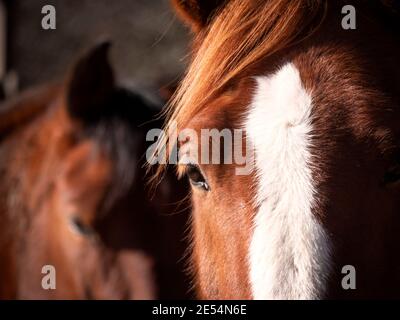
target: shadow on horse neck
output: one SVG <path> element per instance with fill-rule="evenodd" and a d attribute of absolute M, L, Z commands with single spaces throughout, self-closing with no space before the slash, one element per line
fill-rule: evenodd
<path fill-rule="evenodd" d="M 168 174 L 155 195 L 151 198 L 146 189 L 143 169 L 147 129 L 162 126 L 156 118 L 157 109 L 135 93 L 116 87 L 112 70 L 107 60 L 108 44 L 101 44 L 78 61 L 64 83 L 44 86 L 27 92 L 2 106 L 0 118 L 0 169 L 2 173 L 0 207 L 0 297 L 5 298 L 128 299 L 185 298 L 188 294 L 182 258 L 184 247 L 183 236 L 187 216 L 178 203 L 186 196 L 186 185 L 178 183 Z M 42 268 L 46 265 L 54 266 L 56 273 L 56 289 L 42 289 Z"/>

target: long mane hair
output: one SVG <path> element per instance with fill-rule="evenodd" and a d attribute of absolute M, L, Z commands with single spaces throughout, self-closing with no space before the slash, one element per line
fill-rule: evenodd
<path fill-rule="evenodd" d="M 201 108 L 211 97 L 228 83 L 233 78 L 254 63 L 277 52 L 306 37 L 322 22 L 326 8 L 326 1 L 316 0 L 304 0 L 296 1 L 286 0 L 268 1 L 236 0 L 228 3 L 218 16 L 204 33 L 204 38 L 178 91 L 171 104 L 174 109 L 170 120 L 176 120 L 178 124 L 182 124 Z"/>
<path fill-rule="evenodd" d="M 234 0 L 228 2 L 224 8 L 216 13 L 210 25 L 199 33 L 193 43 L 200 43 L 194 56 L 186 75 L 165 111 L 167 122 L 164 132 L 167 132 L 172 123 L 177 123 L 178 129 L 186 124 L 191 117 L 200 111 L 215 94 L 227 85 L 232 79 L 254 63 L 304 39 L 313 33 L 323 21 L 327 10 L 327 1 L 319 0 L 278 0 L 272 1 L 256 0 Z M 171 143 L 166 135 L 159 141 L 156 153 L 162 150 L 166 150 L 166 144 Z M 156 176 L 163 171 L 163 166 L 160 166 Z"/>

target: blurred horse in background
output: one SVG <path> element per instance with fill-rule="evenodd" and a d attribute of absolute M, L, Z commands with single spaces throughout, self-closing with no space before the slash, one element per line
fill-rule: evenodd
<path fill-rule="evenodd" d="M 107 56 L 109 44 L 103 43 L 81 58 L 63 83 L 48 85 L 25 92 L 19 97 L 2 105 L 0 111 L 0 169 L 2 178 L 0 184 L 0 299 L 130 299 L 185 298 L 188 292 L 182 257 L 185 246 L 183 239 L 186 217 L 180 202 L 186 195 L 186 185 L 175 182 L 173 175 L 167 174 L 154 196 L 150 197 L 145 187 L 143 163 L 147 145 L 145 139 L 147 131 L 152 127 L 161 127 L 161 122 L 155 118 L 161 107 L 152 106 L 136 94 L 117 87 Z M 56 290 L 42 289 L 42 268 L 46 265 L 54 266 L 56 273 Z"/>

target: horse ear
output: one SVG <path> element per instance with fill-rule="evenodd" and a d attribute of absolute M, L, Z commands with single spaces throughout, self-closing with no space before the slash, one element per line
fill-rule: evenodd
<path fill-rule="evenodd" d="M 110 42 L 103 42 L 92 49 L 85 55 L 77 61 L 73 68 L 67 83 L 66 101 L 68 110 L 71 116 L 83 120 L 89 119 L 99 113 L 99 108 L 103 108 L 115 88 L 115 83 L 113 71 L 108 59 L 108 53 L 110 46 Z"/>
<path fill-rule="evenodd" d="M 182 20 L 191 27 L 194 32 L 198 32 L 203 28 L 208 25 L 216 11 L 222 7 L 228 0 L 172 0 L 172 4 L 175 10 Z"/>

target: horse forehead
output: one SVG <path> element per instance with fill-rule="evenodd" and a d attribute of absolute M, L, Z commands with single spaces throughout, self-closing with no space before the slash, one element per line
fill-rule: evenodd
<path fill-rule="evenodd" d="M 111 159 L 100 149 L 96 142 L 90 140 L 86 140 L 78 145 L 72 150 L 70 156 L 66 158 L 65 173 L 78 182 L 82 176 L 83 173 L 88 180 L 94 183 L 101 182 L 106 179 L 109 180 L 112 169 Z"/>
<path fill-rule="evenodd" d="M 285 64 L 275 72 L 260 76 L 256 76 L 245 79 L 237 85 L 237 89 L 219 97 L 214 100 L 191 119 L 185 127 L 199 131 L 202 129 L 222 129 L 226 128 L 231 129 L 242 129 L 248 132 L 248 128 L 244 125 L 248 116 L 257 109 L 259 119 L 274 119 L 278 121 L 284 116 L 289 124 L 295 125 L 305 117 L 311 117 L 312 108 L 306 108 L 311 105 L 312 95 L 311 89 L 306 88 L 302 81 L 299 69 L 292 61 Z M 255 104 L 263 104 L 262 108 L 250 108 Z"/>
<path fill-rule="evenodd" d="M 187 128 L 191 128 L 196 130 L 205 129 L 212 129 L 214 128 L 219 129 L 228 128 L 232 129 L 240 127 L 244 113 L 251 100 L 255 83 L 254 78 L 243 77 L 243 78 L 236 79 L 234 87 L 221 94 L 216 96 L 212 99 L 208 100 L 203 107 L 200 107 L 198 112 L 192 116 L 185 126 Z"/>
<path fill-rule="evenodd" d="M 270 123 L 274 127 L 280 124 L 287 127 L 295 127 L 305 122 L 311 115 L 311 105 L 312 101 L 311 92 L 305 89 L 298 68 L 292 63 L 287 63 L 274 73 L 267 76 L 259 76 L 255 78 L 257 85 L 253 95 L 250 107 L 248 111 L 248 118 L 253 119 L 252 125 L 257 126 L 257 121 L 262 121 L 263 127 L 268 128 Z M 248 131 L 252 134 L 252 126 L 247 126 Z"/>

